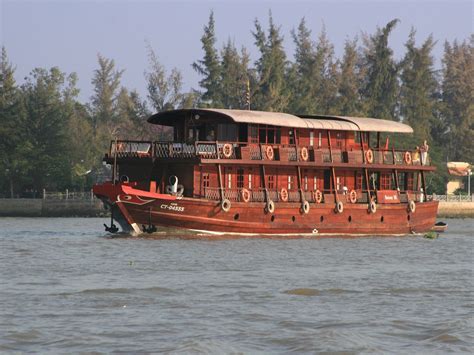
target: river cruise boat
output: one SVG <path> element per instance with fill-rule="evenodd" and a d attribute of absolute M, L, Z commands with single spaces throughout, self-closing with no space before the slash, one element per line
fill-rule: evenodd
<path fill-rule="evenodd" d="M 219 109 L 183 109 L 157 113 L 148 119 L 149 124 L 169 126 L 171 141 L 141 141 L 117 140 L 112 142 L 104 161 L 112 166 L 112 180 L 94 186 L 94 192 L 112 211 L 112 223 L 105 229 L 113 233 L 119 230 L 114 221 L 125 231 L 137 234 L 170 228 L 211 234 L 261 236 L 403 235 L 430 231 L 436 221 L 438 202 L 427 197 L 425 175 L 435 170 L 424 152 L 395 149 L 389 135 L 396 133 L 412 133 L 413 129 L 404 123 L 370 118 L 317 115 L 293 115 L 285 113 Z"/>

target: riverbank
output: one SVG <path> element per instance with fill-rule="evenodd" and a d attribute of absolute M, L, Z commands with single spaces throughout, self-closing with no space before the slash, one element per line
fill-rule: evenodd
<path fill-rule="evenodd" d="M 89 199 L 63 199 L 59 200 L 47 199 L 0 199 L 0 217 L 99 217 L 108 215 L 108 211 L 105 210 L 101 201 L 95 198 Z M 440 201 L 439 205 L 438 214 L 438 218 L 474 218 L 474 202 L 448 202 Z"/>
<path fill-rule="evenodd" d="M 107 215 L 108 213 L 104 208 L 102 203 L 99 199 L 94 198 L 90 199 L 63 199 L 59 200 L 41 199 L 0 199 L 0 217 L 99 217 Z"/>
<path fill-rule="evenodd" d="M 474 202 L 441 202 L 440 200 L 438 211 L 438 217 L 443 218 L 474 218 Z"/>

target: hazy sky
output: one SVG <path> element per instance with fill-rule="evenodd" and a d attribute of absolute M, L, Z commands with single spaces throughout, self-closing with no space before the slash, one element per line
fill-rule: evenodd
<path fill-rule="evenodd" d="M 412 26 L 417 29 L 417 39 L 419 43 L 432 33 L 437 42 L 434 53 L 439 67 L 444 40 L 466 40 L 473 31 L 473 1 L 450 0 L 440 1 L 384 1 L 380 0 L 364 1 L 234 1 L 230 0 L 210 1 L 49 1 L 24 1 L 0 0 L 0 38 L 17 70 L 17 78 L 19 82 L 35 67 L 45 67 L 58 66 L 64 72 L 78 72 L 82 101 L 90 97 L 92 90 L 90 82 L 93 71 L 97 66 L 97 53 L 114 59 L 118 68 L 126 70 L 123 76 L 123 85 L 131 89 L 136 88 L 140 93 L 145 94 L 145 82 L 143 73 L 147 66 L 146 41 L 150 42 L 162 63 L 168 70 L 175 66 L 182 71 L 185 83 L 185 89 L 196 88 L 199 77 L 190 66 L 192 62 L 202 57 L 200 38 L 211 10 L 214 10 L 219 49 L 228 38 L 233 39 L 238 47 L 245 45 L 256 60 L 257 52 L 251 32 L 256 17 L 267 27 L 268 12 L 271 8 L 275 23 L 280 25 L 288 52 L 292 57 L 294 47 L 289 33 L 304 16 L 315 39 L 324 22 L 329 37 L 335 46 L 336 54 L 340 56 L 346 38 L 351 38 L 363 32 L 373 33 L 377 26 L 383 26 L 395 17 L 402 20 L 392 33 L 390 44 L 398 58 L 403 55 L 405 42 Z"/>

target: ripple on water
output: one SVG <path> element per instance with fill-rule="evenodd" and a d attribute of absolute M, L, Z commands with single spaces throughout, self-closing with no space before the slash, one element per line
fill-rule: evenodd
<path fill-rule="evenodd" d="M 284 294 L 302 296 L 316 296 L 333 295 L 352 294 L 356 293 L 360 293 L 360 291 L 343 289 L 337 288 L 326 289 L 320 290 L 312 288 L 294 288 L 296 289 L 292 289 L 284 291 L 283 292 Z"/>

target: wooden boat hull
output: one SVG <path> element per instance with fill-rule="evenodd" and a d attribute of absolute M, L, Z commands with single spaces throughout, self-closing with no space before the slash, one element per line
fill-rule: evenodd
<path fill-rule="evenodd" d="M 406 204 L 378 204 L 376 213 L 370 213 L 366 204 L 345 204 L 343 213 L 337 213 L 332 205 L 311 203 L 309 213 L 302 213 L 300 203 L 276 203 L 274 214 L 265 212 L 265 203 L 255 203 L 233 202 L 229 212 L 222 211 L 219 201 L 189 198 L 178 198 L 170 199 L 170 195 L 150 194 L 143 196 L 125 194 L 120 185 L 103 184 L 95 186 L 94 193 L 114 209 L 115 216 L 124 230 L 128 227 L 136 234 L 143 232 L 143 226 L 170 227 L 203 232 L 213 234 L 229 234 L 263 236 L 267 235 L 300 236 L 361 235 L 405 235 L 430 231 L 435 224 L 438 205 L 437 201 L 417 203 L 415 212 L 409 212 Z"/>

